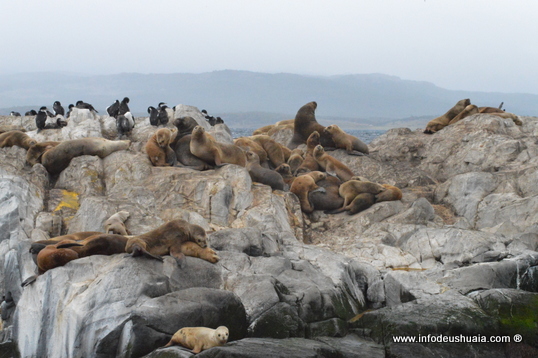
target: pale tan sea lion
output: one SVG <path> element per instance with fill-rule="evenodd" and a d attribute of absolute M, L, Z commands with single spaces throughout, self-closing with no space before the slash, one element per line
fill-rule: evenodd
<path fill-rule="evenodd" d="M 204 350 L 226 344 L 229 336 L 228 328 L 224 326 L 220 326 L 216 329 L 214 329 L 203 327 L 185 327 L 177 331 L 173 336 L 167 345 L 163 347 L 168 347 L 174 345 L 179 345 L 191 349 L 193 353 L 197 354 Z"/>
<path fill-rule="evenodd" d="M 313 156 L 321 169 L 331 175 L 335 175 L 344 182 L 350 180 L 355 174 L 344 164 L 335 158 L 326 153 L 324 149 L 321 145 L 317 145 L 313 152 Z"/>
<path fill-rule="evenodd" d="M 16 146 L 23 148 L 27 150 L 33 145 L 37 144 L 36 140 L 30 137 L 26 133 L 16 130 L 5 132 L 0 135 L 0 148 Z"/>
<path fill-rule="evenodd" d="M 325 127 L 325 131 L 329 133 L 331 137 L 335 144 L 335 148 L 342 148 L 346 150 L 348 154 L 357 155 L 362 155 L 360 153 L 369 154 L 369 150 L 367 145 L 358 138 L 343 131 L 340 127 L 335 124 Z"/>
<path fill-rule="evenodd" d="M 239 165 L 245 167 L 246 163 L 246 158 L 242 149 L 234 145 L 219 143 L 208 133 L 207 133 L 203 127 L 198 126 L 193 129 L 190 144 L 190 149 L 193 154 L 210 165 L 221 166 L 227 163 Z"/>
<path fill-rule="evenodd" d="M 311 213 L 315 209 L 312 205 L 309 200 L 309 193 L 316 191 L 325 192 L 324 188 L 320 187 L 315 183 L 326 178 L 326 174 L 319 171 L 314 171 L 299 176 L 294 180 L 291 186 L 290 191 L 295 194 L 298 198 L 301 206 L 301 210 L 306 213 Z"/>

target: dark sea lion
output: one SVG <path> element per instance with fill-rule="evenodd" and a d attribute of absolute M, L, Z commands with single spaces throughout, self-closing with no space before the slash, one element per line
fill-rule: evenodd
<path fill-rule="evenodd" d="M 173 220 L 147 233 L 129 238 L 124 250 L 134 256 L 138 256 L 143 255 L 147 257 L 162 261 L 162 255 L 170 255 L 175 258 L 179 266 L 182 267 L 184 255 L 181 250 L 181 245 L 188 241 L 194 242 L 203 248 L 207 247 L 207 236 L 205 230 L 201 227 L 197 225 L 191 224 L 183 220 Z"/>
<path fill-rule="evenodd" d="M 66 168 L 74 157 L 85 155 L 95 155 L 103 158 L 116 151 L 129 149 L 130 140 L 114 141 L 96 137 L 97 138 L 88 138 L 76 139 L 59 142 L 43 142 L 30 147 L 27 154 L 27 160 L 30 164 L 35 163 L 40 161 L 50 174 L 54 175 L 58 174 Z"/>
<path fill-rule="evenodd" d="M 206 132 L 204 128 L 200 126 L 196 126 L 193 130 L 190 142 L 190 152 L 210 165 L 220 166 L 227 163 L 239 165 L 244 167 L 246 164 L 246 158 L 242 149 L 232 144 L 225 144 L 217 142 L 213 136 Z"/>
<path fill-rule="evenodd" d="M 314 101 L 306 104 L 299 109 L 294 120 L 294 134 L 287 148 L 294 149 L 299 145 L 305 143 L 312 132 L 317 131 L 320 135 L 320 143 L 325 147 L 334 147 L 334 143 L 330 137 L 330 136 L 324 134 L 325 127 L 317 122 L 315 115 L 315 111 L 317 107 L 317 103 Z"/>
<path fill-rule="evenodd" d="M 37 144 L 36 140 L 30 137 L 26 133 L 16 130 L 5 132 L 0 135 L 0 148 L 16 146 L 23 148 L 27 150 L 33 145 Z"/>
<path fill-rule="evenodd" d="M 320 187 L 315 183 L 326 178 L 326 174 L 319 171 L 314 171 L 309 173 L 298 176 L 293 182 L 291 186 L 290 191 L 296 195 L 300 201 L 301 209 L 304 213 L 312 213 L 314 209 L 313 205 L 309 202 L 309 192 L 316 191 L 325 192 L 324 188 Z"/>
<path fill-rule="evenodd" d="M 258 155 L 250 150 L 245 152 L 246 157 L 247 161 L 246 167 L 253 182 L 258 182 L 263 184 L 268 185 L 274 190 L 284 190 L 285 186 L 284 180 L 280 174 L 272 170 L 265 168 L 260 165 Z"/>
<path fill-rule="evenodd" d="M 316 183 L 319 187 L 325 188 L 325 192 L 309 192 L 309 199 L 315 210 L 335 210 L 342 207 L 344 200 L 339 194 L 339 186 L 341 185 L 342 181 L 336 177 L 328 175 L 325 179 L 321 180 Z"/>
<path fill-rule="evenodd" d="M 335 158 L 326 153 L 324 149 L 321 145 L 317 145 L 314 149 L 313 156 L 316 161 L 321 169 L 331 175 L 335 175 L 344 182 L 350 180 L 354 175 L 352 171 L 344 164 Z"/>

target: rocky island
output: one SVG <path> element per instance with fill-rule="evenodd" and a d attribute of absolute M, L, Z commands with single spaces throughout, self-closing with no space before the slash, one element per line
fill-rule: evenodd
<path fill-rule="evenodd" d="M 229 343 L 197 353 L 197 357 L 424 357 L 438 356 L 513 357 L 538 355 L 538 189 L 532 179 L 538 177 L 538 117 L 521 117 L 521 126 L 511 119 L 487 114 L 474 114 L 430 135 L 404 128 L 390 130 L 369 144 L 369 155 L 351 156 L 342 148 L 330 154 L 349 167 L 354 174 L 378 183 L 394 185 L 404 192 L 401 200 L 380 202 L 356 214 L 327 214 L 320 210 L 305 215 L 295 194 L 252 181 L 247 168 L 230 164 L 203 171 L 173 166 L 154 167 L 143 148 L 155 131 L 148 118 L 136 118 L 128 149 L 115 151 L 104 157 L 85 155 L 74 157 L 58 175 L 51 175 L 40 162 L 32 166 L 26 160 L 27 150 L 18 146 L 0 148 L 0 271 L 3 293 L 0 356 L 31 357 L 189 357 L 194 354 L 177 346 L 163 347 L 180 327 L 228 327 Z M 111 215 L 123 211 L 130 213 L 124 225 L 132 235 L 140 235 L 172 220 L 183 219 L 206 230 L 210 247 L 219 255 L 218 263 L 187 256 L 181 268 L 171 256 L 163 256 L 163 262 L 126 254 L 96 255 L 77 259 L 39 275 L 33 283 L 21 288 L 22 282 L 37 272 L 29 249 L 33 242 L 72 233 L 103 230 L 104 223 Z M 33 117 L 0 118 L 0 125 L 16 125 L 38 142 L 61 141 L 91 137 L 117 140 L 115 119 L 74 108 L 66 127 L 37 131 Z M 221 143 L 234 143 L 224 123 L 211 127 L 197 108 L 179 104 L 174 110 L 174 118 L 192 117 Z M 294 132 L 289 126 L 273 133 L 275 141 L 287 145 Z"/>

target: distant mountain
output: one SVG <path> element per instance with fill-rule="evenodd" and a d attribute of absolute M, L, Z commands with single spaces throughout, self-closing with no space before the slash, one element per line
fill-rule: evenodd
<path fill-rule="evenodd" d="M 52 107 L 53 101 L 60 100 L 65 107 L 80 99 L 93 104 L 102 113 L 114 100 L 129 96 L 131 110 L 138 116 L 147 115 L 146 108 L 163 101 L 171 106 L 182 103 L 208 110 L 211 115 L 220 116 L 232 126 L 258 127 L 283 119 L 293 118 L 298 109 L 304 104 L 314 100 L 318 102 L 317 117 L 321 123 L 345 123 L 347 127 L 367 128 L 390 127 L 394 123 L 401 126 L 407 119 L 424 124 L 430 119 L 445 112 L 460 99 L 467 98 L 479 106 L 498 106 L 502 101 L 506 110 L 521 115 L 538 115 L 538 95 L 527 94 L 454 91 L 440 88 L 431 83 L 406 80 L 393 76 L 378 74 L 346 75 L 324 77 L 299 75 L 283 73 L 274 74 L 227 70 L 197 74 L 146 74 L 126 73 L 114 75 L 90 76 L 60 73 L 31 73 L 0 76 L 0 114 L 8 114 L 12 109 L 22 112 L 45 105 Z"/>

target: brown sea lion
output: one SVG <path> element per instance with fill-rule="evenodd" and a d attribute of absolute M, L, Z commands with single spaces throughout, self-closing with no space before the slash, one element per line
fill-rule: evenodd
<path fill-rule="evenodd" d="M 452 119 L 449 123 L 449 125 L 452 125 L 469 116 L 479 113 L 478 108 L 476 105 L 471 104 L 467 106 L 466 105 L 465 109 Z"/>
<path fill-rule="evenodd" d="M 51 244 L 55 244 L 62 241 L 81 241 L 91 236 L 102 234 L 102 232 L 90 231 L 86 232 L 80 232 L 69 234 L 59 236 L 44 240 L 35 241 L 34 243 L 47 245 Z M 32 252 L 31 250 L 30 248 L 30 252 Z"/>
<path fill-rule="evenodd" d="M 241 137 L 234 140 L 234 144 L 239 147 L 246 151 L 249 150 L 257 154 L 259 158 L 260 165 L 264 167 L 268 167 L 267 160 L 268 160 L 267 153 L 263 147 L 257 142 L 247 137 Z"/>
<path fill-rule="evenodd" d="M 174 140 L 177 130 L 173 132 L 167 128 L 161 128 L 157 130 L 147 142 L 145 148 L 147 154 L 153 166 L 174 166 L 176 161 L 176 157 L 175 152 L 171 149 L 170 144 Z"/>
<path fill-rule="evenodd" d="M 266 135 L 269 131 L 271 129 L 275 127 L 275 125 L 273 124 L 269 125 L 267 125 L 257 129 L 253 131 L 253 135 L 257 135 L 262 134 Z"/>
<path fill-rule="evenodd" d="M 183 267 L 184 255 L 181 250 L 181 246 L 184 242 L 191 241 L 196 243 L 203 248 L 207 248 L 207 236 L 205 230 L 201 227 L 197 225 L 191 224 L 183 220 L 173 220 L 147 233 L 129 238 L 124 250 L 134 256 L 138 256 L 142 255 L 162 261 L 162 255 L 170 255 L 175 258 L 179 266 Z"/>
<path fill-rule="evenodd" d="M 284 180 L 280 174 L 270 169 L 264 168 L 260 165 L 259 160 L 257 154 L 251 151 L 245 152 L 247 160 L 246 167 L 253 182 L 258 182 L 263 184 L 268 185 L 274 190 L 284 190 L 285 186 Z"/>
<path fill-rule="evenodd" d="M 180 138 L 174 145 L 173 150 L 175 151 L 178 162 L 179 162 L 185 166 L 193 169 L 201 171 L 209 169 L 213 169 L 213 167 L 198 157 L 191 153 L 190 147 L 191 139 L 192 135 L 190 134 Z"/>
<path fill-rule="evenodd" d="M 361 193 L 356 196 L 348 206 L 348 210 L 347 213 L 348 215 L 352 215 L 367 209 L 369 208 L 376 202 L 375 195 L 370 193 Z"/>
<path fill-rule="evenodd" d="M 163 347 L 168 347 L 174 345 L 179 345 L 191 349 L 194 354 L 200 353 L 201 351 L 226 344 L 229 336 L 228 328 L 224 326 L 220 326 L 216 329 L 214 329 L 203 327 L 184 327 L 176 332 L 168 343 Z"/>
<path fill-rule="evenodd" d="M 49 270 L 57 267 L 62 266 L 71 261 L 79 258 L 78 254 L 75 251 L 68 247 L 70 245 L 80 245 L 75 243 L 68 244 L 64 244 L 62 248 L 58 248 L 59 243 L 54 245 L 47 245 L 41 249 L 37 255 L 36 261 L 37 263 L 39 273 L 41 274 Z"/>
<path fill-rule="evenodd" d="M 369 154 L 369 150 L 367 145 L 358 138 L 343 131 L 340 127 L 335 124 L 326 127 L 325 132 L 329 133 L 334 143 L 336 148 L 341 148 L 346 150 L 348 154 L 355 155 Z"/>
<path fill-rule="evenodd" d="M 32 166 L 38 163 L 41 163 L 41 159 L 44 153 L 60 144 L 62 142 L 52 141 L 48 141 L 44 142 L 40 142 L 33 145 L 29 148 L 27 152 L 26 161 Z"/>
<path fill-rule="evenodd" d="M 27 154 L 27 161 L 31 164 L 40 161 L 50 174 L 54 175 L 58 174 L 66 168 L 74 157 L 85 155 L 95 155 L 103 158 L 116 151 L 129 149 L 130 140 L 113 141 L 98 137 L 91 137 L 64 141 L 57 144 L 59 142 L 42 142 L 30 147 Z"/>
<path fill-rule="evenodd" d="M 314 101 L 306 104 L 299 109 L 294 120 L 294 134 L 287 148 L 294 149 L 299 145 L 305 143 L 312 132 L 317 131 L 320 135 L 320 143 L 325 147 L 334 147 L 334 143 L 330 137 L 324 133 L 325 127 L 317 122 L 315 115 L 315 111 L 317 107 L 317 103 Z"/>
<path fill-rule="evenodd" d="M 290 166 L 288 164 L 284 163 L 279 166 L 280 167 L 275 168 L 275 172 L 279 173 L 282 177 L 285 183 L 290 187 L 293 182 L 295 178 L 291 172 Z"/>
<path fill-rule="evenodd" d="M 447 126 L 452 119 L 457 116 L 460 112 L 464 110 L 466 106 L 470 105 L 470 99 L 463 99 L 459 101 L 450 109 L 443 115 L 432 120 L 428 123 L 424 132 L 424 133 L 428 134 L 432 134 L 438 131 Z"/>
<path fill-rule="evenodd" d="M 360 194 L 366 193 L 367 194 L 372 194 L 373 205 L 375 202 L 375 195 L 380 193 L 386 190 L 386 188 L 379 184 L 371 182 L 355 180 L 349 180 L 349 181 L 342 183 L 339 188 L 339 195 L 344 198 L 344 202 L 341 208 L 336 210 L 329 211 L 328 213 L 333 214 L 348 210 L 352 210 L 356 206 L 357 206 L 352 213 L 359 212 L 355 209 L 364 207 L 365 205 L 352 204 L 352 201 Z M 360 197 L 359 201 L 367 204 L 371 201 L 369 196 L 365 195 Z"/>
<path fill-rule="evenodd" d="M 488 113 L 491 115 L 497 116 L 503 118 L 512 119 L 515 124 L 519 126 L 521 126 L 523 123 L 520 118 L 516 115 L 512 113 L 508 112 L 504 112 L 500 113 Z"/>
<path fill-rule="evenodd" d="M 478 110 L 479 113 L 504 113 L 505 111 L 499 108 L 491 107 L 479 107 Z"/>
<path fill-rule="evenodd" d="M 344 182 L 350 180 L 354 175 L 352 171 L 344 164 L 335 158 L 326 153 L 324 149 L 321 145 L 317 145 L 313 152 L 313 156 L 320 168 L 329 174 L 334 175 Z"/>
<path fill-rule="evenodd" d="M 219 143 L 208 133 L 207 133 L 203 127 L 198 126 L 193 129 L 190 144 L 190 152 L 210 165 L 221 166 L 227 163 L 239 165 L 244 167 L 246 164 L 246 157 L 243 151 L 238 147 L 234 145 Z"/>
<path fill-rule="evenodd" d="M 325 179 L 321 180 L 316 183 L 319 187 L 325 188 L 326 192 L 309 192 L 309 199 L 315 210 L 335 210 L 342 207 L 344 200 L 339 194 L 339 186 L 341 185 L 342 181 L 336 177 L 328 175 Z"/>
<path fill-rule="evenodd" d="M 296 175 L 312 171 L 316 171 L 320 170 L 319 164 L 318 164 L 313 155 L 313 152 L 316 146 L 320 144 L 320 135 L 317 131 L 313 131 L 310 135 L 307 140 L 307 144 L 306 151 L 304 155 L 304 159 L 301 165 L 297 169 L 294 173 Z"/>
<path fill-rule="evenodd" d="M 111 234 L 126 235 L 130 235 L 130 234 L 125 225 L 125 221 L 129 218 L 129 212 L 125 211 L 121 211 L 114 214 L 104 222 L 104 232 L 108 234 L 113 233 Z"/>
<path fill-rule="evenodd" d="M 285 120 L 279 121 L 275 123 L 275 126 L 281 126 L 294 125 L 295 119 L 289 119 Z"/>
<path fill-rule="evenodd" d="M 298 198 L 301 206 L 301 210 L 306 213 L 311 213 L 315 209 L 312 205 L 309 200 L 309 193 L 313 191 L 325 192 L 324 188 L 320 187 L 315 183 L 326 178 L 326 174 L 319 171 L 314 171 L 309 173 L 298 176 L 293 182 L 291 186 L 290 191 L 295 194 Z"/>
<path fill-rule="evenodd" d="M 386 190 L 380 193 L 375 196 L 376 200 L 376 202 L 388 201 L 401 200 L 403 195 L 401 190 L 395 186 L 387 184 L 381 184 L 382 186 L 386 188 Z"/>
<path fill-rule="evenodd" d="M 296 148 L 294 149 L 293 149 L 291 154 L 287 162 L 287 163 L 290 167 L 291 172 L 295 172 L 301 165 L 303 163 L 304 159 L 303 154 L 304 156 L 304 152 L 302 149 Z"/>
<path fill-rule="evenodd" d="M 33 145 L 37 144 L 36 140 L 30 137 L 26 133 L 17 130 L 13 130 L 0 134 L 0 148 L 16 146 L 23 148 L 27 150 Z"/>
<path fill-rule="evenodd" d="M 273 168 L 275 168 L 282 164 L 286 161 L 284 152 L 281 145 L 274 140 L 270 137 L 266 135 L 254 135 L 249 137 L 252 140 L 260 145 L 265 151 L 267 155 L 268 160 Z"/>

